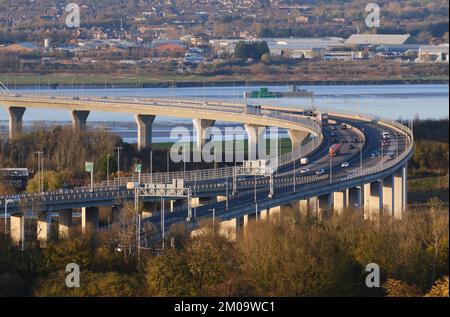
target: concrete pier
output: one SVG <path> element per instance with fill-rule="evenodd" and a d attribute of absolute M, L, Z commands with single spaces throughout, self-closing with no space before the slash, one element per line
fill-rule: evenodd
<path fill-rule="evenodd" d="M 21 107 L 10 107 L 8 108 L 9 112 L 9 139 L 11 140 L 17 137 L 22 133 L 23 121 L 23 115 L 26 109 L 27 108 Z"/>
<path fill-rule="evenodd" d="M 40 216 L 37 220 L 37 240 L 45 244 L 46 243 L 50 240 L 52 231 L 52 223 L 51 218 L 49 215 L 45 214 Z"/>
<path fill-rule="evenodd" d="M 334 192 L 333 196 L 334 204 L 334 211 L 339 215 L 343 213 L 348 207 L 348 190 L 341 190 L 343 191 Z"/>
<path fill-rule="evenodd" d="M 72 210 L 64 210 L 59 212 L 59 216 L 58 233 L 60 237 L 67 237 L 69 234 L 70 229 L 72 225 L 73 220 L 72 217 Z"/>
<path fill-rule="evenodd" d="M 73 110 L 72 113 L 72 126 L 74 130 L 81 131 L 85 131 L 86 129 L 86 125 L 87 119 L 90 113 L 90 111 L 82 110 Z"/>
<path fill-rule="evenodd" d="M 254 160 L 264 158 L 265 151 L 266 147 L 264 141 L 265 143 L 265 135 L 266 127 L 258 125 L 250 124 L 245 124 L 245 129 L 247 133 L 248 137 L 248 160 Z"/>
<path fill-rule="evenodd" d="M 383 215 L 386 215 L 393 216 L 393 211 L 395 210 L 394 201 L 394 175 L 391 175 L 383 179 L 382 183 L 383 209 Z"/>
<path fill-rule="evenodd" d="M 138 128 L 138 150 L 140 151 L 146 148 L 147 148 L 151 147 L 152 143 L 152 125 L 155 118 L 155 116 L 153 115 L 142 115 L 140 114 L 135 116 L 135 120 Z"/>
<path fill-rule="evenodd" d="M 82 232 L 84 233 L 88 230 L 95 230 L 97 229 L 99 224 L 98 217 L 99 211 L 97 207 L 83 207 L 81 211 L 82 221 Z"/>
<path fill-rule="evenodd" d="M 215 123 L 215 120 L 199 119 L 193 119 L 193 124 L 196 131 L 196 150 L 200 152 L 202 151 L 203 147 L 207 140 L 209 140 L 208 133 L 208 129 L 212 127 Z"/>
<path fill-rule="evenodd" d="M 354 211 L 357 212 L 361 213 L 363 206 L 362 207 L 363 201 L 363 195 L 362 188 L 359 186 L 355 187 L 353 187 L 348 189 L 349 208 Z"/>
<path fill-rule="evenodd" d="M 333 194 L 331 193 L 319 196 L 317 200 L 318 212 L 319 220 L 330 217 L 333 206 Z"/>
<path fill-rule="evenodd" d="M 288 134 L 290 138 L 292 145 L 292 152 L 299 154 L 300 153 L 300 149 L 303 144 L 310 134 L 309 132 L 297 130 L 290 130 L 292 129 L 288 130 Z"/>
<path fill-rule="evenodd" d="M 376 181 L 370 183 L 370 208 L 369 219 L 374 220 L 379 219 L 380 216 L 383 208 L 383 190 L 382 181 Z"/>

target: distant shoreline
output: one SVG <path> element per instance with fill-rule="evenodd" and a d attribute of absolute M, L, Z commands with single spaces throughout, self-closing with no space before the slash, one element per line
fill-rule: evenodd
<path fill-rule="evenodd" d="M 70 88 L 97 89 L 102 88 L 111 89 L 111 87 L 118 88 L 164 88 L 175 87 L 179 88 L 202 87 L 222 87 L 245 86 L 282 86 L 287 85 L 310 86 L 322 86 L 375 85 L 402 85 L 425 84 L 450 84 L 448 79 L 400 79 L 348 80 L 344 81 L 340 80 L 322 80 L 300 81 L 286 81 L 282 80 L 278 81 L 261 81 L 255 80 L 251 81 L 239 80 L 216 80 L 204 81 L 200 80 L 196 81 L 191 80 L 185 81 L 170 81 L 164 80 L 152 82 L 136 82 L 131 78 L 122 80 L 118 79 L 112 83 L 104 83 L 92 81 L 87 77 L 85 82 L 80 81 L 78 77 L 75 83 L 67 83 L 67 78 L 65 82 L 55 83 L 53 79 L 48 84 L 44 78 L 41 82 L 41 87 L 50 87 L 51 89 L 64 88 Z M 38 80 L 39 77 L 32 76 L 28 77 L 19 77 L 18 83 L 12 82 L 12 78 L 8 76 L 4 77 L 0 74 L 0 81 L 11 88 L 28 89 L 33 89 L 39 87 Z"/>

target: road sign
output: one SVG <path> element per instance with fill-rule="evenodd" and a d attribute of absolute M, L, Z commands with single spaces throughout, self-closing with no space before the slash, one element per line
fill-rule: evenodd
<path fill-rule="evenodd" d="M 85 165 L 85 171 L 88 172 L 93 172 L 94 165 L 93 162 L 86 162 Z"/>
<path fill-rule="evenodd" d="M 142 169 L 142 165 L 140 164 L 136 164 L 135 167 L 135 172 L 137 173 L 141 173 Z"/>

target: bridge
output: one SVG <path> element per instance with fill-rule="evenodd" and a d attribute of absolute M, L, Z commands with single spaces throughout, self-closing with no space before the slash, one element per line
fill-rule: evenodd
<path fill-rule="evenodd" d="M 237 239 L 250 220 L 282 216 L 285 211 L 290 208 L 296 211 L 300 217 L 312 217 L 319 219 L 350 210 L 369 220 L 377 219 L 382 215 L 388 215 L 400 220 L 407 205 L 407 163 L 412 154 L 414 143 L 412 131 L 407 127 L 394 120 L 355 112 L 317 109 L 310 111 L 289 107 L 260 106 L 256 111 L 250 111 L 246 103 L 234 103 L 209 100 L 185 100 L 170 98 L 147 98 L 140 96 L 127 96 L 111 98 L 96 96 L 63 96 L 48 92 L 35 95 L 14 93 L 5 90 L 0 95 L 0 104 L 9 110 L 9 136 L 12 140 L 22 132 L 22 117 L 27 108 L 68 110 L 72 114 L 73 129 L 85 129 L 89 111 L 118 112 L 134 115 L 138 129 L 138 148 L 142 150 L 151 148 L 152 123 L 157 115 L 192 119 L 197 132 L 196 143 L 197 150 L 201 150 L 206 140 L 205 130 L 213 126 L 216 120 L 243 123 L 248 136 L 248 157 L 250 161 L 258 160 L 258 144 L 264 141 L 265 127 L 276 127 L 286 129 L 292 142 L 292 152 L 272 157 L 267 162 L 273 173 L 265 173 L 239 166 L 192 171 L 144 174 L 140 176 L 141 183 L 170 189 L 173 182 L 183 179 L 183 187 L 189 191 L 186 195 L 177 194 L 171 189 L 138 197 L 152 212 L 142 215 L 139 225 L 150 223 L 159 231 L 162 239 L 172 225 L 182 223 L 194 232 L 198 231 L 199 220 L 214 216 L 220 224 L 220 232 L 233 239 Z M 37 215 L 37 238 L 46 242 L 50 233 L 49 218 L 45 216 L 51 212 L 59 212 L 59 234 L 66 235 L 72 224 L 73 210 L 80 210 L 83 230 L 90 227 L 103 232 L 118 224 L 113 224 L 108 227 L 98 228 L 98 207 L 103 206 L 117 206 L 126 201 L 136 201 L 137 189 L 126 188 L 129 182 L 138 182 L 138 176 L 96 184 L 93 191 L 89 188 L 79 188 L 34 194 L 22 193 L 9 202 L 11 237 L 18 243 L 24 239 L 23 224 L 30 210 Z M 335 138 L 349 141 L 342 144 L 341 155 L 331 158 L 327 152 Z M 329 115 L 330 125 L 322 125 L 317 119 L 318 115 L 325 112 Z M 388 132 L 392 139 L 389 144 L 382 146 L 382 131 Z M 308 164 L 301 165 L 303 157 L 308 157 Z M 170 201 L 167 212 L 164 201 Z M 147 235 L 143 232 L 140 236 L 145 241 Z M 7 197 L 0 197 L 4 204 Z"/>

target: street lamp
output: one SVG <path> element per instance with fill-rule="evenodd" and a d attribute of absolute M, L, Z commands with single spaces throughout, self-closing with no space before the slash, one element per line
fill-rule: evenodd
<path fill-rule="evenodd" d="M 7 236 L 7 209 L 8 203 L 12 203 L 15 201 L 10 199 L 5 198 L 5 202 L 4 217 L 4 226 L 5 240 Z"/>
<path fill-rule="evenodd" d="M 110 155 L 108 152 L 107 157 L 107 187 L 109 187 L 109 161 Z"/>
<path fill-rule="evenodd" d="M 208 211 L 212 211 L 212 216 L 213 218 L 212 217 L 213 222 L 212 227 L 213 225 L 213 232 L 215 232 L 215 208 L 210 208 L 212 209 L 208 209 Z"/>
<path fill-rule="evenodd" d="M 114 148 L 117 149 L 117 157 L 118 155 L 117 162 L 117 173 L 118 183 L 118 187 L 120 187 L 120 149 L 121 151 L 122 147 L 118 146 Z"/>

